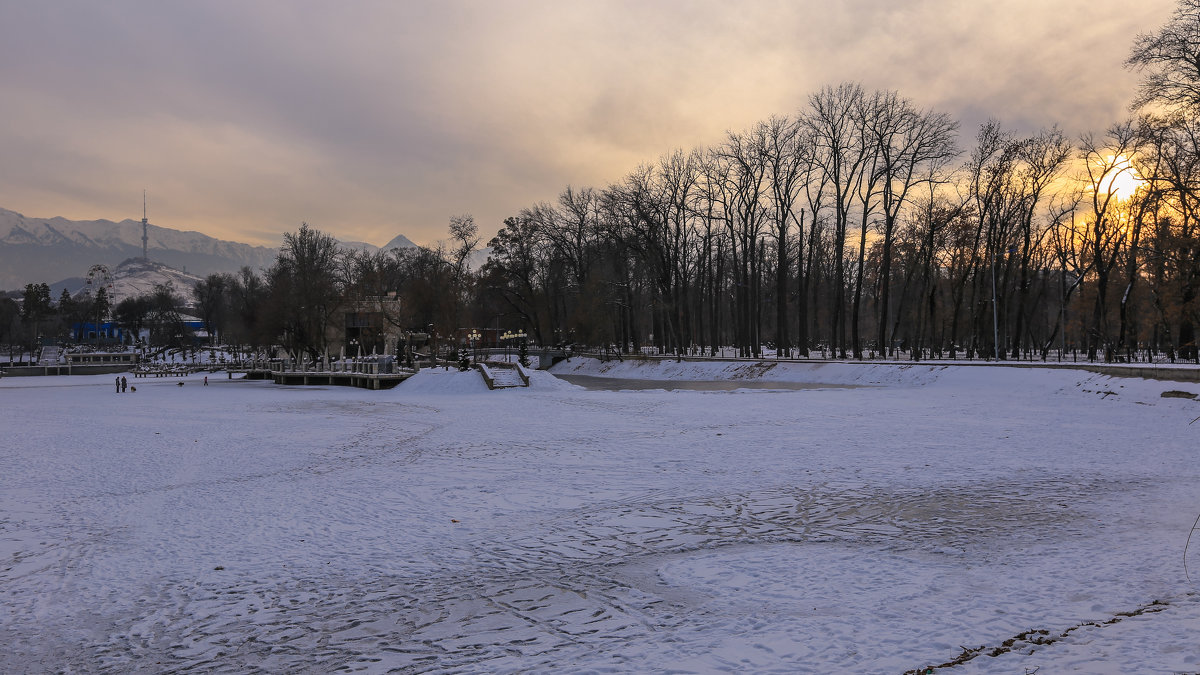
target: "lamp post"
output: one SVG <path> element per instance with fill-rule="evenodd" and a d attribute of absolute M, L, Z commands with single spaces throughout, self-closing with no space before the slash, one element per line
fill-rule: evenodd
<path fill-rule="evenodd" d="M 522 346 L 527 335 L 524 331 L 509 331 L 504 333 L 501 337 L 505 344 L 505 361 L 508 362 L 509 360 L 511 341 L 518 339 L 522 341 Z"/>
<path fill-rule="evenodd" d="M 481 335 L 477 329 L 472 329 L 467 336 L 470 342 L 473 353 L 473 358 L 474 362 L 478 363 L 478 350 L 477 341 L 480 339 Z"/>
<path fill-rule="evenodd" d="M 519 340 L 518 351 L 518 362 L 522 366 L 527 366 L 527 355 L 526 340 L 527 334 L 522 330 L 514 334 L 513 337 Z"/>

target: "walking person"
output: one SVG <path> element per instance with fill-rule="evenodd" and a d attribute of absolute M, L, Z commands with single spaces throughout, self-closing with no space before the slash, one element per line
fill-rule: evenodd
<path fill-rule="evenodd" d="M 120 390 L 122 393 L 126 392 L 127 386 L 127 380 L 125 376 L 120 376 Z"/>
<path fill-rule="evenodd" d="M 120 393 L 121 389 L 121 386 L 120 377 L 116 377 L 115 380 L 115 393 Z"/>
<path fill-rule="evenodd" d="M 203 386 L 208 386 L 208 377 L 206 376 L 204 376 L 203 382 Z"/>

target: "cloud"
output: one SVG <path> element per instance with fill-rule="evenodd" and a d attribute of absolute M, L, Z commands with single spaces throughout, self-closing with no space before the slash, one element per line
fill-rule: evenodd
<path fill-rule="evenodd" d="M 1027 131 L 1057 123 L 1071 133 L 1100 129 L 1123 116 L 1137 77 L 1120 68 L 1134 35 L 1164 23 L 1174 3 L 1150 0 L 1131 12 L 1127 3 L 1077 0 L 968 3 L 947 0 L 814 2 L 470 2 L 261 2 L 146 3 L 65 1 L 9 4 L 0 32 L 0 99 L 7 101 L 0 136 L 0 206 L 39 216 L 138 218 L 142 188 L 151 193 L 151 219 L 158 224 L 266 244 L 258 233 L 294 230 L 302 220 L 342 238 L 383 243 L 399 233 L 427 243 L 443 237 L 450 214 L 473 212 L 487 235 L 521 207 L 552 198 L 567 184 L 602 186 L 666 152 L 719 142 L 725 130 L 744 128 L 773 114 L 795 112 L 819 86 L 855 79 L 870 88 L 888 88 L 963 121 L 966 140 L 987 116 Z"/>

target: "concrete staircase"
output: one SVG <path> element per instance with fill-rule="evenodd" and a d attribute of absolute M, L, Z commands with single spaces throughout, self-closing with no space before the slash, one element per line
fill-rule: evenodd
<path fill-rule="evenodd" d="M 42 348 L 38 362 L 41 364 L 56 364 L 61 360 L 63 352 L 62 347 L 58 346 L 46 346 Z"/>
<path fill-rule="evenodd" d="M 491 390 L 528 386 L 528 381 L 517 366 L 505 364 L 490 363 L 476 365 Z"/>

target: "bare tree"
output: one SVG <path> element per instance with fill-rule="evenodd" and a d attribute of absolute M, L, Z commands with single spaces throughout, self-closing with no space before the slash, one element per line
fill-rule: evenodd
<path fill-rule="evenodd" d="M 778 353 L 785 358 L 791 356 L 791 340 L 789 333 L 788 299 L 790 290 L 789 277 L 792 267 L 791 258 L 790 233 L 793 223 L 799 230 L 797 256 L 803 256 L 803 229 L 804 209 L 797 211 L 796 204 L 800 197 L 800 191 L 806 187 L 811 161 L 811 147 L 807 139 L 801 132 L 802 127 L 797 121 L 775 115 L 765 123 L 767 160 L 769 165 L 770 199 L 772 210 L 772 229 L 775 240 L 776 256 L 775 286 L 776 308 L 776 340 Z M 802 278 L 802 271 L 797 265 L 797 277 Z"/>
<path fill-rule="evenodd" d="M 865 164 L 869 157 L 869 149 L 864 145 L 857 121 L 864 97 L 861 85 L 845 82 L 837 87 L 826 87 L 810 97 L 809 109 L 800 117 L 809 132 L 817 163 L 825 175 L 824 181 L 828 184 L 834 210 L 833 230 L 831 244 L 834 267 L 833 289 L 834 297 L 830 321 L 829 344 L 842 358 L 846 358 L 846 310 L 845 305 L 846 277 L 844 252 L 851 207 L 860 187 Z"/>
<path fill-rule="evenodd" d="M 1200 0 L 1180 0 L 1170 20 L 1156 32 L 1137 35 L 1131 54 L 1126 61 L 1126 66 L 1143 74 L 1144 78 L 1133 104 L 1135 109 L 1157 104 L 1177 111 L 1194 114 L 1200 107 Z"/>
<path fill-rule="evenodd" d="M 761 352 L 761 307 L 759 303 L 759 254 L 760 238 L 765 219 L 765 211 L 762 201 L 767 189 L 766 178 L 768 170 L 767 134 L 765 125 L 759 125 L 745 133 L 728 133 L 726 141 L 714 151 L 728 161 L 729 171 L 724 174 L 726 181 L 725 193 L 729 198 L 726 221 L 730 256 L 734 275 L 734 341 L 742 357 L 759 356 Z"/>
<path fill-rule="evenodd" d="M 970 262 L 962 268 L 961 285 L 971 280 L 970 335 L 971 342 L 967 355 L 982 352 L 1000 359 L 1001 303 L 1003 299 L 1003 265 L 1007 260 L 1015 225 L 1019 190 L 1014 187 L 1019 163 L 1020 143 L 994 119 L 981 126 L 977 139 L 977 145 L 966 167 L 973 212 L 977 219 L 973 239 L 969 246 Z"/>
<path fill-rule="evenodd" d="M 538 220 L 527 210 L 520 215 L 506 219 L 503 227 L 489 243 L 492 251 L 482 273 L 483 284 L 489 293 L 499 298 L 501 304 L 533 333 L 537 342 L 543 342 L 549 313 L 545 279 L 546 272 L 545 255 L 546 248 Z"/>
<path fill-rule="evenodd" d="M 1016 213 L 1019 242 L 1018 247 L 1019 275 L 1014 313 L 1015 326 L 1010 336 L 1012 357 L 1018 358 L 1032 309 L 1030 304 L 1031 276 L 1033 272 L 1033 259 L 1048 231 L 1046 222 L 1053 222 L 1055 212 L 1052 206 L 1049 221 L 1038 221 L 1038 214 L 1046 193 L 1054 181 L 1061 175 L 1073 153 L 1073 148 L 1058 128 L 1054 127 L 1022 141 L 1019 147 L 1017 176 L 1018 192 L 1016 204 Z"/>
<path fill-rule="evenodd" d="M 877 167 L 881 182 L 882 236 L 879 301 L 878 348 L 886 353 L 889 348 L 886 331 L 889 317 L 890 284 L 892 253 L 898 219 L 909 198 L 910 192 L 917 185 L 936 182 L 943 167 L 958 153 L 955 144 L 957 124 L 945 114 L 918 110 L 895 92 L 888 91 L 878 95 L 874 113 L 867 121 L 867 129 L 880 154 Z"/>
<path fill-rule="evenodd" d="M 1090 134 L 1084 136 L 1081 142 L 1081 155 L 1085 165 L 1087 190 L 1090 194 L 1091 210 L 1088 226 L 1084 234 L 1085 253 L 1092 261 L 1091 268 L 1095 275 L 1096 293 L 1088 342 L 1088 358 L 1097 359 L 1099 349 L 1103 348 L 1105 362 L 1113 359 L 1113 343 L 1109 328 L 1108 299 L 1111 274 L 1127 241 L 1124 220 L 1120 211 L 1120 197 L 1113 185 L 1123 175 L 1134 170 L 1128 159 L 1136 149 L 1138 141 L 1135 126 L 1129 121 L 1111 127 L 1103 141 L 1098 141 Z"/>
<path fill-rule="evenodd" d="M 1178 115 L 1171 117 L 1146 116 L 1139 123 L 1143 151 L 1134 157 L 1134 163 L 1140 177 L 1147 185 L 1146 192 L 1155 204 L 1157 213 L 1152 240 L 1150 281 L 1154 292 L 1154 304 L 1158 315 L 1156 340 L 1171 344 L 1169 325 L 1177 325 L 1174 343 L 1183 358 L 1200 361 L 1195 325 L 1200 324 L 1200 119 L 1191 116 Z"/>
<path fill-rule="evenodd" d="M 209 344 L 214 345 L 217 333 L 223 331 L 228 310 L 232 279 L 229 275 L 218 273 L 209 275 L 196 284 L 192 291 L 192 295 L 201 318 L 205 325 L 205 329 L 209 336 Z"/>
<path fill-rule="evenodd" d="M 328 346 L 328 331 L 331 319 L 343 301 L 344 280 L 340 274 L 343 254 L 336 239 L 303 223 L 297 233 L 284 233 L 284 243 L 269 275 L 276 329 L 282 337 L 283 344 L 293 358 L 299 358 L 306 354 L 314 360 L 323 356 Z"/>
<path fill-rule="evenodd" d="M 734 183 L 730 179 L 733 163 L 729 158 L 711 148 L 703 157 L 701 168 L 702 175 L 699 187 L 700 196 L 698 210 L 702 229 L 699 234 L 700 258 L 700 283 L 704 300 L 701 304 L 707 317 L 708 327 L 707 340 L 711 354 L 715 356 L 721 343 L 725 302 L 721 301 L 725 293 L 727 277 L 725 267 L 726 255 L 729 247 L 725 233 L 734 231 L 731 189 Z"/>
<path fill-rule="evenodd" d="M 693 271 L 691 253 L 693 202 L 697 198 L 700 170 L 698 154 L 677 151 L 662 158 L 657 165 L 643 165 L 613 192 L 630 207 L 626 224 L 638 244 L 639 256 L 649 267 L 657 295 L 656 310 L 653 315 L 658 328 L 655 332 L 656 340 L 660 348 L 682 353 L 688 342 L 684 333 L 687 323 L 687 290 Z"/>
<path fill-rule="evenodd" d="M 455 269 L 456 276 L 461 279 L 466 275 L 470 258 L 477 248 L 481 240 L 478 234 L 478 227 L 471 214 L 450 217 L 449 228 L 451 239 L 450 257 Z"/>

